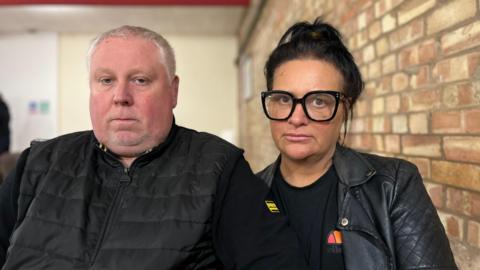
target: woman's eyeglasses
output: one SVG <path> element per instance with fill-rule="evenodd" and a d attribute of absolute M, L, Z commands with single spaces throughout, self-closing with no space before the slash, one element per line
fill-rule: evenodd
<path fill-rule="evenodd" d="M 311 120 L 319 122 L 329 121 L 334 118 L 338 109 L 339 101 L 345 97 L 343 93 L 336 91 L 317 90 L 308 92 L 301 98 L 296 98 L 289 92 L 281 90 L 272 90 L 270 91 L 265 91 L 261 93 L 262 103 L 265 114 L 269 119 L 281 121 L 289 119 L 293 113 L 297 104 L 301 104 L 305 115 Z"/>

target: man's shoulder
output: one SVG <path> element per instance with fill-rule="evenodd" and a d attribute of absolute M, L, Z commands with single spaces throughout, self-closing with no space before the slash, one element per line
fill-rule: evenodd
<path fill-rule="evenodd" d="M 41 151 L 58 149 L 64 151 L 74 152 L 88 144 L 92 138 L 92 131 L 81 131 L 79 132 L 69 133 L 50 139 L 36 139 L 31 142 L 31 149 L 34 151 Z"/>

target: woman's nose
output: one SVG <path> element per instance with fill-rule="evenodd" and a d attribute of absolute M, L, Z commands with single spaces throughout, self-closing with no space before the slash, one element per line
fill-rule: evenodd
<path fill-rule="evenodd" d="M 308 123 L 308 118 L 303 108 L 302 104 L 298 103 L 293 106 L 295 106 L 292 114 L 288 120 L 288 124 L 289 123 L 295 126 L 299 126 L 304 125 Z"/>

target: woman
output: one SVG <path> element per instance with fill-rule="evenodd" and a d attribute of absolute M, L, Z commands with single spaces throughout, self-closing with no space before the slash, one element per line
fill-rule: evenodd
<path fill-rule="evenodd" d="M 294 25 L 285 33 L 267 61 L 265 68 L 267 91 L 262 92 L 262 103 L 265 114 L 270 120 L 271 134 L 280 154 L 276 161 L 258 174 L 270 186 L 278 207 L 289 219 L 291 226 L 295 229 L 302 244 L 305 256 L 312 269 L 456 269 L 448 241 L 435 209 L 425 189 L 417 169 L 413 164 L 402 160 L 360 153 L 342 146 L 342 124 L 346 128 L 348 118 L 352 116 L 352 109 L 363 89 L 363 81 L 352 56 L 342 42 L 340 33 L 330 25 L 318 19 L 312 23 L 302 22 Z"/>

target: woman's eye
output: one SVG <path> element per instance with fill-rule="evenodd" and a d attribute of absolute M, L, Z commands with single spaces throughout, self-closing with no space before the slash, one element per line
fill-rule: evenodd
<path fill-rule="evenodd" d="M 279 98 L 279 102 L 283 104 L 289 104 L 291 100 L 290 99 L 288 96 L 284 96 Z"/>
<path fill-rule="evenodd" d="M 321 98 L 315 98 L 312 103 L 313 103 L 314 106 L 319 107 L 325 106 L 326 104 L 325 100 Z"/>

